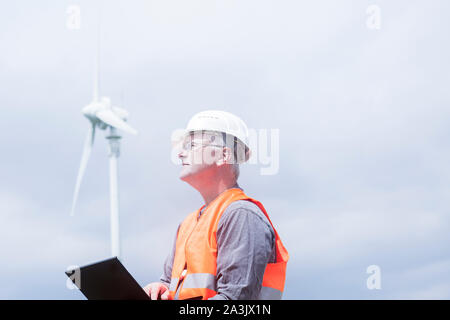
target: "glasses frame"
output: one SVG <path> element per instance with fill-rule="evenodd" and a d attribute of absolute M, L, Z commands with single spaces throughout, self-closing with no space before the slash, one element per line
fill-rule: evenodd
<path fill-rule="evenodd" d="M 197 149 L 200 147 L 205 147 L 209 146 L 216 147 L 227 147 L 224 145 L 213 144 L 205 143 L 197 143 L 193 141 L 187 141 L 181 145 L 181 149 L 184 151 L 192 151 Z M 190 148 L 185 146 L 189 144 L 190 144 Z M 197 144 L 196 146 L 194 145 Z"/>

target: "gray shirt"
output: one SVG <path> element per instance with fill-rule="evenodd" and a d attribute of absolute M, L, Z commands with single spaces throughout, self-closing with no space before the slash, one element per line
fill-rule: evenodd
<path fill-rule="evenodd" d="M 256 300 L 261 289 L 263 276 L 267 263 L 275 262 L 276 257 L 275 246 L 275 235 L 273 229 L 261 209 L 251 201 L 239 200 L 232 203 L 226 208 L 219 221 L 217 232 L 217 272 L 216 277 L 218 294 L 211 298 L 211 300 Z M 164 272 L 159 280 L 169 287 L 176 246 L 176 238 L 171 252 L 164 263 Z"/>

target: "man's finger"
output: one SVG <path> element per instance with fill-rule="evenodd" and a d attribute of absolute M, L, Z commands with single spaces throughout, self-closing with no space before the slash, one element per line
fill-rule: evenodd
<path fill-rule="evenodd" d="M 157 300 L 158 298 L 159 293 L 160 289 L 160 286 L 152 286 L 151 291 L 151 299 L 153 300 Z"/>
<path fill-rule="evenodd" d="M 161 296 L 161 300 L 168 300 L 169 296 L 169 290 L 166 290 Z"/>

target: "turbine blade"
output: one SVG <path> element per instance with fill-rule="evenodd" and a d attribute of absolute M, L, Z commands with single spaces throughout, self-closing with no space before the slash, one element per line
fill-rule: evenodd
<path fill-rule="evenodd" d="M 124 121 L 110 109 L 104 109 L 97 112 L 96 115 L 98 118 L 107 124 L 113 127 L 124 131 L 133 134 L 137 134 L 137 131 L 129 125 Z"/>
<path fill-rule="evenodd" d="M 96 57 L 95 60 L 94 72 L 93 91 L 93 100 L 94 102 L 98 102 L 99 96 L 99 66 L 98 57 Z"/>
<path fill-rule="evenodd" d="M 71 213 L 70 215 L 73 216 L 74 215 L 74 211 L 78 197 L 80 187 L 81 183 L 91 152 L 94 141 L 95 133 L 95 126 L 93 123 L 90 129 L 89 127 L 88 133 L 86 137 L 84 146 L 81 160 L 77 178 L 72 204 Z"/>
<path fill-rule="evenodd" d="M 99 92 L 100 80 L 99 76 L 100 70 L 100 45 L 101 27 L 101 23 L 100 8 L 98 8 L 98 14 L 97 12 L 98 18 L 97 24 L 96 45 L 96 49 L 94 63 L 94 71 L 93 92 L 93 101 L 98 103 L 99 99 Z"/>

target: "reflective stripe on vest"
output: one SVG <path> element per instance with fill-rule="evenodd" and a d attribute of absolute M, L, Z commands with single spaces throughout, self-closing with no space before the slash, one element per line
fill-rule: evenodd
<path fill-rule="evenodd" d="M 190 274 L 184 281 L 183 288 L 208 288 L 212 290 L 216 291 L 216 281 L 215 277 L 210 274 Z M 258 300 L 281 300 L 282 296 L 282 292 L 276 289 L 269 287 L 262 286 L 259 296 L 258 295 Z M 169 291 L 175 291 L 178 283 L 178 278 L 173 278 L 170 285 Z M 174 299 L 178 300 L 178 295 L 176 294 Z"/>
<path fill-rule="evenodd" d="M 204 206 L 190 214 L 181 224 L 177 235 L 175 255 L 172 268 L 172 278 L 169 290 L 172 298 L 187 299 L 199 297 L 206 300 L 217 294 L 216 274 L 217 270 L 217 245 L 216 234 L 220 217 L 229 205 L 234 201 L 243 200 L 251 201 L 259 207 L 266 217 L 274 230 L 275 238 L 276 261 L 267 265 L 264 274 L 259 299 L 280 299 L 284 288 L 286 272 L 286 265 L 289 258 L 288 252 L 283 245 L 279 236 L 262 204 L 256 200 L 246 196 L 242 190 L 237 188 L 232 188 L 223 192 L 206 207 Z M 200 217 L 199 211 L 205 209 Z"/>
<path fill-rule="evenodd" d="M 260 293 L 258 297 L 258 300 L 281 300 L 282 296 L 282 292 L 276 289 L 269 287 L 262 286 Z"/>
<path fill-rule="evenodd" d="M 176 289 L 176 285 L 177 287 L 178 281 L 180 279 L 176 278 L 172 278 L 169 286 L 169 291 L 175 291 Z"/>
<path fill-rule="evenodd" d="M 183 288 L 185 289 L 196 288 L 207 288 L 211 290 L 216 291 L 216 278 L 214 275 L 207 273 L 194 273 L 192 274 L 188 274 L 185 279 L 183 284 Z"/>
<path fill-rule="evenodd" d="M 186 289 L 194 289 L 201 288 L 208 289 L 213 291 L 217 291 L 216 284 L 216 278 L 214 275 L 206 273 L 195 273 L 193 274 L 186 274 L 185 278 L 181 278 L 180 284 L 178 278 L 172 278 L 171 283 L 169 289 L 170 292 L 175 292 L 175 295 L 173 295 L 174 300 L 179 300 L 179 294 L 180 290 L 177 286 L 179 282 L 179 287 L 186 291 Z"/>

